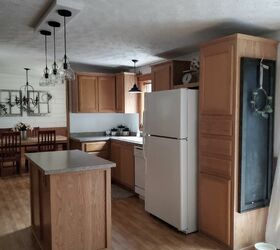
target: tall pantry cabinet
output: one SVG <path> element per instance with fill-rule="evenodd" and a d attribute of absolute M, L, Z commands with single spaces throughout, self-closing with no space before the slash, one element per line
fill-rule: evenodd
<path fill-rule="evenodd" d="M 239 106 L 240 98 L 240 65 L 241 57 L 261 58 L 275 60 L 277 56 L 277 42 L 273 40 L 240 34 L 235 34 L 209 42 L 201 47 L 200 53 L 201 57 L 200 62 L 200 98 L 199 127 L 199 227 L 200 231 L 219 241 L 225 245 L 230 249 L 240 249 L 248 247 L 259 241 L 264 241 L 265 228 L 267 216 L 267 208 L 262 208 L 243 213 L 238 213 L 239 171 L 239 120 L 240 110 Z"/>

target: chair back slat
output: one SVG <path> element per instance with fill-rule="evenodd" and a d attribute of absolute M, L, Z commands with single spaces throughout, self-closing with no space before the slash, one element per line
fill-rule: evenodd
<path fill-rule="evenodd" d="M 46 131 L 39 130 L 38 133 L 38 148 L 40 152 L 49 151 L 55 151 L 56 149 L 56 134 L 55 130 L 44 130 Z"/>
<path fill-rule="evenodd" d="M 19 152 L 20 154 L 21 146 L 21 141 L 20 132 L 2 132 L 4 133 L 0 133 L 0 144 L 1 142 L 0 151 L 1 157 L 4 158 L 15 157 Z"/>
<path fill-rule="evenodd" d="M 38 135 L 39 127 L 33 127 L 33 129 L 31 130 L 27 130 L 27 136 L 30 137 L 38 137 Z"/>

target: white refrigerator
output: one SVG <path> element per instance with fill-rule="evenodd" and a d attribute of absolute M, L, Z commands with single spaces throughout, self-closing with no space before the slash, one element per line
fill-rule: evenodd
<path fill-rule="evenodd" d="M 145 94 L 144 127 L 144 156 L 146 161 L 145 176 L 145 210 L 183 232 L 188 233 L 197 231 L 197 131 L 198 123 L 197 119 L 198 109 L 198 91 L 187 89 L 177 89 L 175 90 L 160 91 Z"/>

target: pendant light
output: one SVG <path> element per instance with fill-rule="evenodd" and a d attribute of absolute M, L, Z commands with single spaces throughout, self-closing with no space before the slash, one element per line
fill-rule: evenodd
<path fill-rule="evenodd" d="M 54 56 L 53 54 L 54 61 L 52 65 L 52 70 L 50 75 L 50 79 L 53 84 L 57 84 L 62 83 L 62 80 L 60 75 L 59 72 L 58 66 L 56 62 L 56 28 L 60 27 L 60 23 L 55 21 L 50 21 L 49 20 L 48 25 L 53 28 L 53 46 L 54 44 L 53 50 Z"/>
<path fill-rule="evenodd" d="M 134 93 L 132 94 L 136 93 L 135 94 L 141 93 L 141 90 L 138 88 L 137 83 L 137 79 L 133 86 L 129 91 L 129 93 Z M 135 59 L 132 60 L 132 61 L 134 64 L 134 73 L 136 77 L 136 63 L 139 61 Z"/>
<path fill-rule="evenodd" d="M 43 75 L 39 82 L 39 85 L 42 86 L 48 86 L 52 84 L 50 80 L 50 76 L 48 67 L 47 62 L 48 61 L 47 54 L 47 36 L 50 36 L 51 34 L 51 32 L 46 30 L 42 30 L 41 29 L 40 34 L 44 36 L 45 42 L 45 66 Z"/>
<path fill-rule="evenodd" d="M 33 86 L 29 84 L 28 75 L 29 68 L 24 68 L 26 72 L 26 83 L 20 87 L 20 92 L 21 90 L 22 96 L 20 97 L 16 97 L 15 100 L 16 104 L 21 108 L 26 111 L 33 112 L 33 109 L 35 109 L 39 102 L 39 98 L 38 93 L 36 96 L 35 93 Z"/>
<path fill-rule="evenodd" d="M 66 9 L 61 9 L 57 11 L 59 15 L 63 17 L 64 33 L 64 55 L 62 61 L 63 61 L 61 66 L 60 69 L 60 74 L 63 78 L 64 81 L 70 81 L 75 79 L 75 74 L 70 65 L 69 58 L 67 57 L 66 48 L 67 43 L 66 34 L 66 17 L 70 17 L 72 15 L 71 11 L 65 10 Z"/>

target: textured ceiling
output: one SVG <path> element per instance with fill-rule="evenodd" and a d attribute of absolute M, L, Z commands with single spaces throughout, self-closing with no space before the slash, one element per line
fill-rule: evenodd
<path fill-rule="evenodd" d="M 68 25 L 68 53 L 71 61 L 81 63 L 113 67 L 130 66 L 132 57 L 139 59 L 139 65 L 143 65 L 148 63 L 183 55 L 198 48 L 199 44 L 212 38 L 237 32 L 259 35 L 280 29 L 280 0 L 139 0 L 84 0 L 84 8 Z M 43 67 L 43 37 L 33 30 L 34 23 L 50 3 L 50 0 L 0 0 L 0 71 L 9 72 L 13 67 L 15 71 L 20 67 L 29 66 L 39 70 Z M 63 49 L 62 44 L 62 31 L 58 35 L 58 58 L 62 56 Z M 52 55 L 52 46 L 50 42 L 50 55 Z"/>

